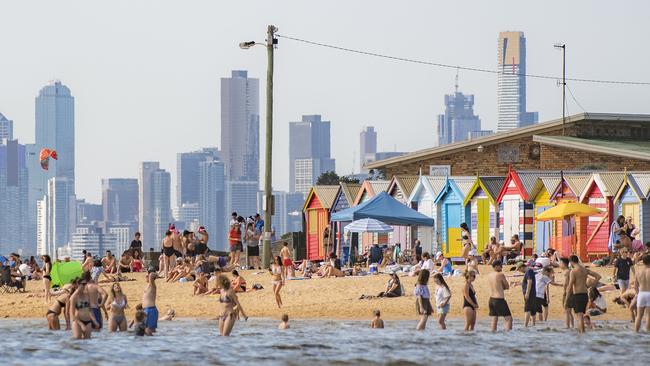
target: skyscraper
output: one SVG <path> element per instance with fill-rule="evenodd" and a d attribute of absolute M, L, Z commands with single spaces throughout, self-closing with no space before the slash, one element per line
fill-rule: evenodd
<path fill-rule="evenodd" d="M 360 134 L 360 173 L 367 173 L 367 170 L 364 169 L 365 164 L 373 161 L 376 159 L 377 147 L 377 134 L 373 126 L 364 127 Z"/>
<path fill-rule="evenodd" d="M 466 95 L 458 91 L 458 84 L 454 93 L 455 94 L 445 95 L 445 113 L 438 116 L 438 124 L 437 128 L 438 134 L 438 146 L 457 142 L 467 140 L 471 132 L 481 130 L 481 122 L 479 117 L 475 115 L 473 110 L 474 100 L 474 95 Z"/>
<path fill-rule="evenodd" d="M 219 159 L 220 155 L 219 150 L 215 148 L 204 148 L 202 150 L 177 154 L 177 167 L 176 206 L 181 207 L 183 203 L 197 203 L 200 201 L 199 192 L 199 178 L 200 170 L 199 163 L 214 159 Z"/>
<path fill-rule="evenodd" d="M 28 215 L 27 199 L 28 195 L 28 177 L 25 160 L 25 145 L 19 144 L 17 140 L 0 139 L 0 253 L 7 253 L 22 249 L 24 254 L 36 254 L 35 240 L 27 241 Z M 8 132 L 5 136 L 9 137 L 12 133 Z M 0 125 L 2 122 L 2 115 L 0 115 Z"/>
<path fill-rule="evenodd" d="M 39 255 L 48 254 L 54 257 L 58 256 L 58 250 L 69 245 L 71 236 L 75 230 L 76 224 L 76 197 L 74 194 L 74 184 L 70 179 L 63 177 L 52 177 L 48 182 L 46 193 L 41 200 L 37 203 L 38 211 L 38 228 L 37 251 Z"/>
<path fill-rule="evenodd" d="M 109 224 L 127 224 L 131 225 L 133 231 L 138 230 L 139 192 L 138 180 L 133 178 L 110 178 L 106 179 L 102 179 L 102 207 L 104 220 L 106 224 L 105 227 Z"/>
<path fill-rule="evenodd" d="M 281 191 L 273 191 L 274 201 L 274 214 L 272 218 L 272 226 L 276 233 L 276 237 L 281 237 L 284 233 L 302 231 L 302 210 L 304 203 L 304 197 L 300 192 L 292 193 Z M 258 211 L 262 213 L 263 196 L 263 192 L 259 192 L 258 199 Z"/>
<path fill-rule="evenodd" d="M 199 163 L 199 198 L 200 196 L 199 206 L 200 212 L 199 217 L 199 221 L 206 229 L 212 238 L 214 238 L 212 247 L 218 250 L 227 250 L 225 245 L 227 237 L 226 232 L 226 218 L 227 220 L 225 193 L 226 195 L 225 176 L 225 167 L 223 162 L 216 160 L 210 161 L 204 161 Z"/>
<path fill-rule="evenodd" d="M 321 173 L 335 170 L 335 162 L 330 155 L 330 121 L 322 121 L 321 115 L 302 115 L 302 121 L 296 122 L 290 122 L 289 131 L 290 189 L 291 192 L 299 192 L 306 194 L 311 186 L 315 183 Z"/>
<path fill-rule="evenodd" d="M 236 211 L 244 215 L 251 215 L 256 208 L 257 194 L 259 187 L 259 80 L 247 77 L 247 71 L 241 70 L 233 70 L 230 78 L 221 78 L 221 154 L 225 169 L 226 189 L 226 211 Z"/>
<path fill-rule="evenodd" d="M 73 197 L 75 193 L 75 127 L 74 98 L 70 93 L 70 89 L 59 81 L 53 81 L 41 89 L 35 100 L 35 143 L 27 145 L 26 150 L 27 157 L 26 161 L 29 179 L 28 184 L 28 240 L 34 243 L 37 224 L 37 201 L 42 199 L 48 192 L 48 181 L 54 177 L 66 179 L 67 191 Z M 42 148 L 57 150 L 58 160 L 51 160 L 48 171 L 41 169 L 39 159 L 39 153 Z M 65 218 L 64 222 L 71 218 Z"/>
<path fill-rule="evenodd" d="M 507 31 L 499 33 L 498 46 L 498 102 L 498 111 L 497 132 L 502 132 L 515 128 L 530 125 L 538 122 L 538 112 L 526 112 L 526 40 L 522 31 Z"/>
<path fill-rule="evenodd" d="M 94 255 L 103 256 L 108 249 L 119 258 L 121 251 L 119 252 L 117 235 L 113 233 L 108 233 L 95 223 L 91 224 L 82 224 L 78 226 L 75 232 L 71 236 L 71 247 L 72 259 L 80 261 L 83 261 L 83 249 Z"/>
<path fill-rule="evenodd" d="M 148 248 L 158 248 L 167 229 L 168 225 L 172 220 L 171 214 L 170 197 L 170 192 L 171 178 L 169 173 L 162 169 L 160 169 L 159 162 L 141 162 L 139 168 L 139 230 L 142 235 L 143 247 Z"/>
<path fill-rule="evenodd" d="M 2 140 L 13 140 L 13 121 L 9 120 L 1 113 L 0 114 L 0 142 L 2 142 Z"/>

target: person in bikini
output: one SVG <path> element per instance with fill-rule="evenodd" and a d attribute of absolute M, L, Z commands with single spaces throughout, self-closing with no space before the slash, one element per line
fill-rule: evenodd
<path fill-rule="evenodd" d="M 578 330 L 581 334 L 585 332 L 585 322 L 584 315 L 587 309 L 587 305 L 589 300 L 587 291 L 588 287 L 588 278 L 592 276 L 595 284 L 600 280 L 601 276 L 597 273 L 586 268 L 581 264 L 579 259 L 576 255 L 572 255 L 569 259 L 572 268 L 569 277 L 569 283 L 567 287 L 567 294 L 566 305 L 568 308 L 572 308 L 578 320 Z"/>
<path fill-rule="evenodd" d="M 91 298 L 87 288 L 88 281 L 84 278 L 80 280 L 79 279 L 76 291 L 70 296 L 68 309 L 70 318 L 72 319 L 72 331 L 74 339 L 90 339 L 93 327 L 99 327 L 95 317 L 91 311 L 90 304 Z"/>
<path fill-rule="evenodd" d="M 222 312 L 219 318 L 219 331 L 221 336 L 230 336 L 235 323 L 241 313 L 245 320 L 248 319 L 237 297 L 236 293 L 232 290 L 230 280 L 224 275 L 220 275 L 217 279 L 221 292 L 219 299 L 219 301 L 222 306 Z"/>
<path fill-rule="evenodd" d="M 43 255 L 41 258 L 43 262 L 43 279 L 45 299 L 45 303 L 48 304 L 50 300 L 51 273 L 52 265 L 51 259 L 49 255 Z"/>
<path fill-rule="evenodd" d="M 111 301 L 109 306 L 110 310 L 109 325 L 109 331 L 113 332 L 118 330 L 123 332 L 127 330 L 127 323 L 125 313 L 125 308 L 128 308 L 128 304 L 126 296 L 122 291 L 120 284 L 114 283 L 111 288 Z"/>
<path fill-rule="evenodd" d="M 48 330 L 60 330 L 60 324 L 59 317 L 62 312 L 65 318 L 66 324 L 65 330 L 71 330 L 70 314 L 68 310 L 67 312 L 68 301 L 71 295 L 76 289 L 74 284 L 66 284 L 59 293 L 55 294 L 56 297 L 54 302 L 50 306 L 47 311 L 46 316 L 48 323 Z"/>
<path fill-rule="evenodd" d="M 637 293 L 636 299 L 637 313 L 635 324 L 635 331 L 639 332 L 641 327 L 644 316 L 645 316 L 645 328 L 646 332 L 650 332 L 650 255 L 647 254 L 642 257 L 642 265 L 639 265 L 635 275 L 636 279 L 635 286 Z"/>
<path fill-rule="evenodd" d="M 171 230 L 166 230 L 165 237 L 162 242 L 162 252 L 163 256 L 161 259 L 161 263 L 160 268 L 164 277 L 167 277 L 175 262 L 176 258 L 174 247 L 174 241 L 172 235 L 173 234 Z"/>
<path fill-rule="evenodd" d="M 504 292 L 509 289 L 509 284 L 505 276 L 502 272 L 502 262 L 499 260 L 495 260 L 492 264 L 494 271 L 488 275 L 488 281 L 491 293 L 489 301 L 489 314 L 492 319 L 491 327 L 493 332 L 497 331 L 498 317 L 505 317 L 505 330 L 509 332 L 512 328 L 512 316 L 508 305 L 505 299 Z"/>
<path fill-rule="evenodd" d="M 146 328 L 150 333 L 154 333 L 157 329 L 158 315 L 158 311 L 156 304 L 157 288 L 155 282 L 157 275 L 154 268 L 149 268 L 147 275 L 147 286 L 143 293 L 143 299 L 142 303 L 143 307 L 143 310 L 146 315 L 146 323 L 145 321 Z"/>
<path fill-rule="evenodd" d="M 282 259 L 280 256 L 276 256 L 274 262 L 270 267 L 269 271 L 272 277 L 272 281 L 271 282 L 273 291 L 278 308 L 282 308 L 282 300 L 280 295 L 280 291 L 284 284 L 283 274 L 282 267 Z"/>
<path fill-rule="evenodd" d="M 197 277 L 193 284 L 194 289 L 193 291 L 193 295 L 200 295 L 204 294 L 208 292 L 208 282 L 207 275 L 202 272 L 198 274 L 197 273 Z"/>
<path fill-rule="evenodd" d="M 241 276 L 239 274 L 237 270 L 233 270 L 232 273 L 233 277 L 231 281 L 231 285 L 232 289 L 236 292 L 246 292 L 246 283 L 245 279 Z"/>

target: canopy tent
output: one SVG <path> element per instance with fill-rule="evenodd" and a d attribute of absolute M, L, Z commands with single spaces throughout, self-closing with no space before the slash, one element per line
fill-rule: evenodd
<path fill-rule="evenodd" d="M 70 283 L 75 279 L 82 276 L 83 272 L 82 268 L 81 263 L 74 261 L 70 262 L 55 262 L 52 266 L 51 273 L 51 285 L 54 286 L 56 285 L 61 286 Z"/>
<path fill-rule="evenodd" d="M 345 232 L 352 232 L 361 233 L 365 232 L 370 233 L 388 233 L 393 232 L 394 229 L 390 226 L 378 220 L 370 218 L 366 218 L 355 221 L 350 224 L 346 225 L 344 229 Z"/>
<path fill-rule="evenodd" d="M 354 221 L 366 218 L 370 218 L 378 220 L 389 225 L 412 226 L 434 226 L 434 220 L 408 207 L 389 195 L 385 192 L 381 192 L 369 200 L 358 205 L 341 211 L 336 213 L 331 216 L 331 221 L 336 222 L 343 222 Z"/>
<path fill-rule="evenodd" d="M 562 219 L 567 216 L 584 217 L 595 215 L 602 213 L 601 210 L 586 204 L 574 202 L 568 203 L 562 203 L 539 214 L 536 218 L 537 221 L 546 221 L 557 220 Z"/>

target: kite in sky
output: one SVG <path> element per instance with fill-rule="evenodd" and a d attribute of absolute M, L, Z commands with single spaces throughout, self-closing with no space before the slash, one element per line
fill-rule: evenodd
<path fill-rule="evenodd" d="M 50 158 L 55 159 L 53 160 L 58 160 L 58 158 L 57 154 L 55 150 L 51 150 L 47 148 L 42 148 L 44 149 L 41 149 L 39 157 L 42 169 L 47 170 L 49 169 L 49 164 Z"/>

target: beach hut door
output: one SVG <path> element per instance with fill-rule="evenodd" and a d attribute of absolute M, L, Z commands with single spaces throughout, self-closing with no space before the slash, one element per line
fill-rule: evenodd
<path fill-rule="evenodd" d="M 626 217 L 626 218 L 631 216 L 633 218 L 633 222 L 636 226 L 640 226 L 639 204 L 637 203 L 626 203 L 622 204 L 622 215 Z"/>
<path fill-rule="evenodd" d="M 462 255 L 461 228 L 460 230 L 461 216 L 461 204 L 447 204 L 447 251 L 446 255 L 450 257 L 457 257 Z"/>
<path fill-rule="evenodd" d="M 552 234 L 552 221 L 537 221 L 536 224 L 535 231 L 536 235 L 535 240 L 536 253 L 539 255 L 548 249 L 551 240 Z M 538 207 L 536 211 L 537 216 L 551 207 Z"/>

